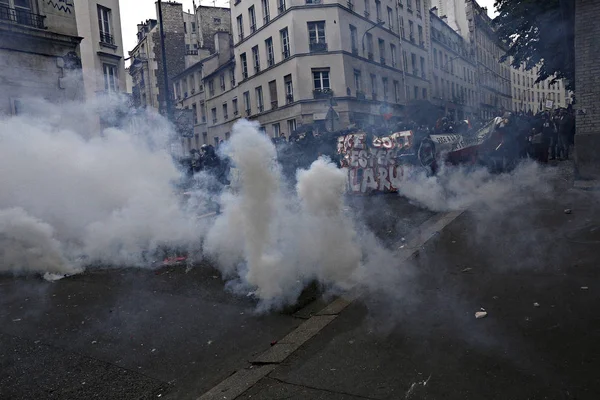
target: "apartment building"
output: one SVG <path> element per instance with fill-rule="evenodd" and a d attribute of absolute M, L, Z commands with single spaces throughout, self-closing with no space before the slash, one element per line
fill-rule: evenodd
<path fill-rule="evenodd" d="M 511 71 L 509 59 L 500 63 L 500 58 L 506 53 L 506 45 L 499 41 L 492 27 L 492 22 L 487 13 L 487 9 L 482 7 L 474 0 L 465 0 L 466 14 L 469 25 L 469 42 L 477 49 L 475 53 L 478 67 L 479 101 L 480 117 L 486 120 L 498 115 L 504 111 L 508 111 L 512 108 Z"/>
<path fill-rule="evenodd" d="M 555 84 L 550 84 L 553 78 L 549 78 L 541 82 L 535 83 L 538 76 L 539 67 L 535 67 L 528 71 L 523 66 L 520 68 L 511 68 L 512 102 L 512 110 L 516 112 L 531 112 L 536 113 L 562 107 L 566 107 L 570 104 L 572 93 L 567 90 L 562 80 L 558 80 Z"/>
<path fill-rule="evenodd" d="M 162 2 L 163 25 L 165 36 L 166 59 L 169 83 L 168 88 L 172 87 L 172 78 L 200 61 L 214 52 L 214 45 L 205 40 L 205 35 L 210 32 L 227 31 L 230 25 L 229 9 L 224 8 L 199 6 L 195 8 L 194 13 L 184 12 L 181 3 L 173 2 Z M 132 89 L 133 99 L 136 106 L 151 106 L 164 112 L 166 106 L 164 94 L 164 87 L 159 21 L 154 18 L 138 24 L 138 43 L 129 53 L 132 60 L 129 70 L 132 80 Z M 170 89 L 166 95 L 173 96 Z"/>
<path fill-rule="evenodd" d="M 217 145 L 219 141 L 229 139 L 232 125 L 240 116 L 240 109 L 238 105 L 234 67 L 233 50 L 230 33 L 217 31 L 214 35 L 214 53 L 188 68 L 173 78 L 173 90 L 177 109 L 191 110 L 194 128 L 193 135 L 180 138 L 184 156 L 192 149 L 198 149 L 204 144 Z"/>
<path fill-rule="evenodd" d="M 126 92 L 126 87 L 123 43 L 122 38 L 120 16 L 119 0 L 74 0 L 78 34 L 83 38 L 80 45 L 80 49 L 86 98 L 91 99 L 99 95 L 111 92 Z"/>
<path fill-rule="evenodd" d="M 56 102 L 83 99 L 83 82 L 81 76 L 81 60 L 77 51 L 81 39 L 77 32 L 77 25 L 73 2 L 69 0 L 57 4 L 51 1 L 31 0 L 0 0 L 0 115 L 17 115 L 26 104 L 27 98 L 43 98 L 49 101 Z"/>
<path fill-rule="evenodd" d="M 429 82 L 427 78 L 429 23 L 426 12 L 428 3 L 420 0 L 410 1 L 363 0 L 359 1 L 311 0 L 240 0 L 233 4 L 232 11 L 236 89 L 231 96 L 229 108 L 233 108 L 234 96 L 240 116 L 258 120 L 270 136 L 288 135 L 303 124 L 313 124 L 319 129 L 336 129 L 353 124 L 370 124 L 381 121 L 382 110 L 396 107 L 412 99 L 429 99 Z M 217 124 L 224 120 L 224 106 L 214 108 Z"/>
<path fill-rule="evenodd" d="M 431 88 L 432 93 L 431 102 L 444 111 L 444 115 L 450 114 L 455 118 L 461 119 L 472 118 L 478 115 L 478 107 L 479 103 L 478 88 L 476 81 L 477 75 L 477 64 L 474 47 L 451 27 L 447 22 L 447 17 L 438 17 L 438 9 L 434 6 L 430 11 L 429 15 L 431 23 L 431 51 L 429 52 L 431 69 Z"/>

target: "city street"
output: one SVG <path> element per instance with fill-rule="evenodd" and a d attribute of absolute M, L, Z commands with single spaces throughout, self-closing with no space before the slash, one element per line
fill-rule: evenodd
<path fill-rule="evenodd" d="M 194 399 L 243 366 L 254 356 L 268 349 L 271 344 L 298 326 L 304 320 L 285 312 L 256 315 L 252 298 L 235 296 L 226 290 L 219 274 L 208 265 L 199 265 L 187 271 L 185 266 L 149 270 L 137 269 L 91 270 L 83 274 L 49 283 L 37 277 L 17 278 L 6 276 L 0 277 L 0 399 L 7 399 L 140 399 L 153 398 Z M 392 241 L 407 234 L 433 214 L 415 207 L 396 195 L 355 198 L 351 206 L 371 226 L 378 227 L 378 235 L 384 240 Z"/>

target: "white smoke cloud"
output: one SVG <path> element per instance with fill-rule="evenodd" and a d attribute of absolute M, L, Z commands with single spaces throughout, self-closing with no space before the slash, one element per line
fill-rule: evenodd
<path fill-rule="evenodd" d="M 316 280 L 327 285 L 343 285 L 359 265 L 361 254 L 359 246 L 355 242 L 356 234 L 351 222 L 343 213 L 343 197 L 346 185 L 346 173 L 325 159 L 316 160 L 308 171 L 299 170 L 296 192 L 288 192 L 283 184 L 274 146 L 267 137 L 259 132 L 257 124 L 242 120 L 234 126 L 232 138 L 224 152 L 230 156 L 239 173 L 239 192 L 223 196 L 224 211 L 208 234 L 205 249 L 217 263 L 226 275 L 238 277 L 244 288 L 256 288 L 255 293 L 265 307 L 278 306 L 295 301 L 307 281 Z"/>
<path fill-rule="evenodd" d="M 139 115 L 124 115 L 125 125 L 119 129 L 93 130 L 98 127 L 97 110 L 113 115 L 125 109 L 117 98 L 93 103 L 54 105 L 39 101 L 28 102 L 34 112 L 20 116 L 4 118 L 0 123 L 0 209 L 3 218 L 0 234 L 4 241 L 0 250 L 0 271 L 72 272 L 77 270 L 75 259 L 84 255 L 89 262 L 122 265 L 145 264 L 144 254 L 153 252 L 161 246 L 196 246 L 204 228 L 185 211 L 171 184 L 181 176 L 167 150 L 171 131 L 164 119 L 150 111 Z M 28 236 L 22 232 L 27 229 L 36 233 Z"/>

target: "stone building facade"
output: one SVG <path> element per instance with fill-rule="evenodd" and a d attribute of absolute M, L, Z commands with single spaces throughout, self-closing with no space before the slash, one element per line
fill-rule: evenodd
<path fill-rule="evenodd" d="M 46 1 L 30 0 L 26 2 L 9 1 L 0 3 L 0 115 L 18 114 L 21 107 L 25 106 L 28 98 L 43 98 L 49 101 L 56 102 L 83 99 L 83 83 L 81 73 L 81 62 L 77 47 L 81 40 L 77 32 L 77 26 L 73 1 Z"/>
<path fill-rule="evenodd" d="M 536 113 L 562 107 L 567 107 L 571 102 L 571 97 L 572 93 L 566 90 L 565 84 L 562 80 L 558 80 L 555 84 L 551 84 L 552 78 L 549 78 L 542 82 L 536 83 L 538 75 L 538 66 L 528 71 L 522 66 L 521 68 L 511 68 L 512 106 L 512 111 L 519 112 L 529 112 Z"/>
<path fill-rule="evenodd" d="M 593 0 L 575 0 L 575 70 L 576 106 L 578 110 L 576 118 L 576 124 L 575 147 L 577 172 L 582 179 L 600 180 L 600 105 L 598 101 L 600 97 L 600 39 L 600 25 L 597 20 L 600 16 L 600 2 Z"/>
<path fill-rule="evenodd" d="M 498 115 L 504 111 L 509 111 L 512 107 L 511 72 L 509 60 L 503 62 L 499 61 L 506 51 L 505 45 L 499 41 L 492 27 L 492 23 L 486 8 L 481 7 L 475 0 L 465 0 L 465 10 L 469 28 L 469 41 L 474 48 L 478 67 L 479 105 L 481 119 L 486 120 Z"/>
<path fill-rule="evenodd" d="M 438 16 L 438 11 L 435 6 L 430 12 L 432 38 L 431 39 L 430 64 L 432 73 L 431 79 L 432 103 L 444 110 L 444 114 L 451 114 L 454 118 L 463 119 L 471 119 L 478 114 L 478 88 L 476 82 L 477 66 L 474 47 L 452 28 L 447 22 L 448 18 Z"/>
<path fill-rule="evenodd" d="M 85 90 L 87 99 L 92 99 L 100 95 L 113 92 L 126 92 L 123 42 L 121 29 L 119 0 L 74 0 L 78 33 L 83 39 L 80 45 Z"/>
<path fill-rule="evenodd" d="M 198 38 L 199 48 L 207 49 L 211 54 L 215 52 L 214 35 L 218 32 L 231 32 L 231 14 L 229 8 L 202 6 L 195 7 L 195 17 L 198 28 L 199 26 Z"/>

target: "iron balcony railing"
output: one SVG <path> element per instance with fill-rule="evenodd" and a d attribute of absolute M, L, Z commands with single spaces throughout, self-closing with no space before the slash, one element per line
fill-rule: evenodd
<path fill-rule="evenodd" d="M 5 5 L 0 5 L 0 20 L 13 22 L 19 24 L 28 26 L 40 29 L 46 29 L 44 21 L 45 16 L 18 9 L 15 9 Z"/>
<path fill-rule="evenodd" d="M 113 35 L 104 32 L 100 32 L 100 42 L 103 43 L 107 44 L 114 45 L 114 39 Z"/>

